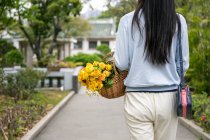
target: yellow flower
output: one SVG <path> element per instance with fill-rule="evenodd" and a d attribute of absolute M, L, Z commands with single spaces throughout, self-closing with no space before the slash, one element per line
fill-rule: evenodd
<path fill-rule="evenodd" d="M 97 77 L 101 75 L 101 71 L 97 69 L 93 71 L 92 70 L 91 76 Z"/>
<path fill-rule="evenodd" d="M 108 64 L 106 66 L 106 70 L 109 71 L 113 70 L 112 69 L 112 66 Z"/>
<path fill-rule="evenodd" d="M 99 81 L 105 81 L 106 75 L 102 74 L 99 76 Z"/>
<path fill-rule="evenodd" d="M 93 66 L 98 66 L 99 62 L 95 61 L 94 60 Z"/>
<path fill-rule="evenodd" d="M 78 79 L 80 81 L 82 81 L 88 78 L 88 74 L 84 71 L 86 70 L 81 70 L 79 74 Z"/>
<path fill-rule="evenodd" d="M 91 73 L 94 69 L 93 65 L 91 63 L 87 63 L 85 69 L 85 70 L 87 73 Z"/>
<path fill-rule="evenodd" d="M 86 67 L 85 70 L 87 73 L 91 73 L 94 69 L 93 67 Z"/>
<path fill-rule="evenodd" d="M 91 81 L 91 82 L 88 87 L 91 91 L 95 92 L 97 89 L 98 83 L 94 82 L 96 81 Z"/>
<path fill-rule="evenodd" d="M 83 86 L 86 86 L 86 83 L 85 82 L 81 82 L 82 87 Z"/>
<path fill-rule="evenodd" d="M 78 75 L 78 79 L 80 83 L 82 80 L 82 76 L 80 75 Z"/>
<path fill-rule="evenodd" d="M 105 64 L 101 62 L 100 64 L 99 62 L 99 66 L 102 70 L 103 69 L 107 66 Z"/>
<path fill-rule="evenodd" d="M 103 73 L 106 77 L 110 76 L 110 72 L 105 70 Z"/>
<path fill-rule="evenodd" d="M 99 91 L 103 86 L 102 82 L 100 85 L 99 83 L 98 89 L 99 87 Z"/>
<path fill-rule="evenodd" d="M 91 67 L 94 66 L 90 63 L 87 63 L 86 66 L 87 67 Z"/>
<path fill-rule="evenodd" d="M 90 77 L 89 81 L 90 80 L 91 81 L 95 81 L 95 78 L 94 77 Z"/>

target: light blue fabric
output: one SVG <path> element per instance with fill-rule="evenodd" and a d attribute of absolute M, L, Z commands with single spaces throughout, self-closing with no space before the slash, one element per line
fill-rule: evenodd
<path fill-rule="evenodd" d="M 144 51 L 145 37 L 144 22 L 144 18 L 145 17 L 141 16 L 140 20 L 143 36 L 141 36 L 139 32 L 137 27 L 134 26 L 133 35 L 131 31 L 132 20 L 134 12 L 131 12 L 122 17 L 119 24 L 116 40 L 116 45 L 114 49 L 114 57 L 116 66 L 121 70 L 129 70 L 128 75 L 124 82 L 126 87 L 126 91 L 159 91 L 172 90 L 177 89 L 180 82 L 179 76 L 176 68 L 180 66 L 176 62 L 176 58 L 180 56 L 176 56 L 176 51 L 178 42 L 177 41 L 177 30 L 173 37 L 169 61 L 169 63 L 162 65 L 154 65 L 150 62 L 145 59 Z M 181 31 L 182 40 L 181 42 L 182 46 L 183 58 L 183 67 L 185 73 L 189 67 L 189 52 L 188 37 L 188 33 L 186 21 L 184 17 L 180 14 L 181 26 L 182 30 Z"/>

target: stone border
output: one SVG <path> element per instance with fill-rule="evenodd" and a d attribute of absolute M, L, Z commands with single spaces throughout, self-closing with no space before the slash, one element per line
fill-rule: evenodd
<path fill-rule="evenodd" d="M 202 138 L 202 140 L 210 140 L 210 134 L 208 134 L 204 132 L 203 133 L 203 129 L 195 124 L 194 122 L 193 124 L 193 121 L 188 120 L 184 118 L 181 118 L 180 116 L 179 121 L 179 122 L 194 134 L 199 138 Z"/>
<path fill-rule="evenodd" d="M 20 139 L 23 140 L 33 140 L 46 126 L 50 121 L 60 110 L 73 96 L 74 95 L 75 95 L 74 91 L 71 92 L 58 104 L 43 118 L 30 130 Z"/>

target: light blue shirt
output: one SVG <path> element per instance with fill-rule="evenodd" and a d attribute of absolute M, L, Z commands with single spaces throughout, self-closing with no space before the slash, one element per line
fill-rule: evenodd
<path fill-rule="evenodd" d="M 115 63 L 117 67 L 121 70 L 129 70 L 128 77 L 123 81 L 126 87 L 126 91 L 164 91 L 177 89 L 180 82 L 180 78 L 177 71 L 177 64 L 175 59 L 177 54 L 176 55 L 177 43 L 177 30 L 173 37 L 169 61 L 169 63 L 162 65 L 153 65 L 149 60 L 145 60 L 144 49 L 145 41 L 144 18 L 145 17 L 141 16 L 140 20 L 142 31 L 143 36 L 140 35 L 138 28 L 134 26 L 133 37 L 131 32 L 132 26 L 132 20 L 134 11 L 123 16 L 120 21 L 116 38 L 116 45 L 114 49 L 115 54 L 114 55 Z M 181 28 L 181 35 L 182 39 L 181 39 L 183 58 L 183 68 L 185 73 L 189 67 L 189 54 L 188 33 L 187 26 L 185 18 L 180 14 Z"/>

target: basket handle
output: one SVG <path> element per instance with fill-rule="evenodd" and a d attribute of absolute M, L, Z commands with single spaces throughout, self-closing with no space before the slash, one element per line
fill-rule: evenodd
<path fill-rule="evenodd" d="M 106 60 L 110 57 L 112 57 L 113 59 L 114 53 L 115 52 L 109 52 L 111 53 L 107 53 L 105 57 L 102 59 L 104 59 L 106 63 L 111 63 L 113 67 L 114 72 L 118 74 L 120 73 L 116 66 L 114 62 L 114 59 L 108 60 Z"/>
<path fill-rule="evenodd" d="M 111 53 L 107 53 L 104 57 L 103 59 L 106 63 L 107 62 L 110 60 L 106 60 L 110 57 L 113 57 L 114 56 L 114 52 L 109 52 Z"/>

